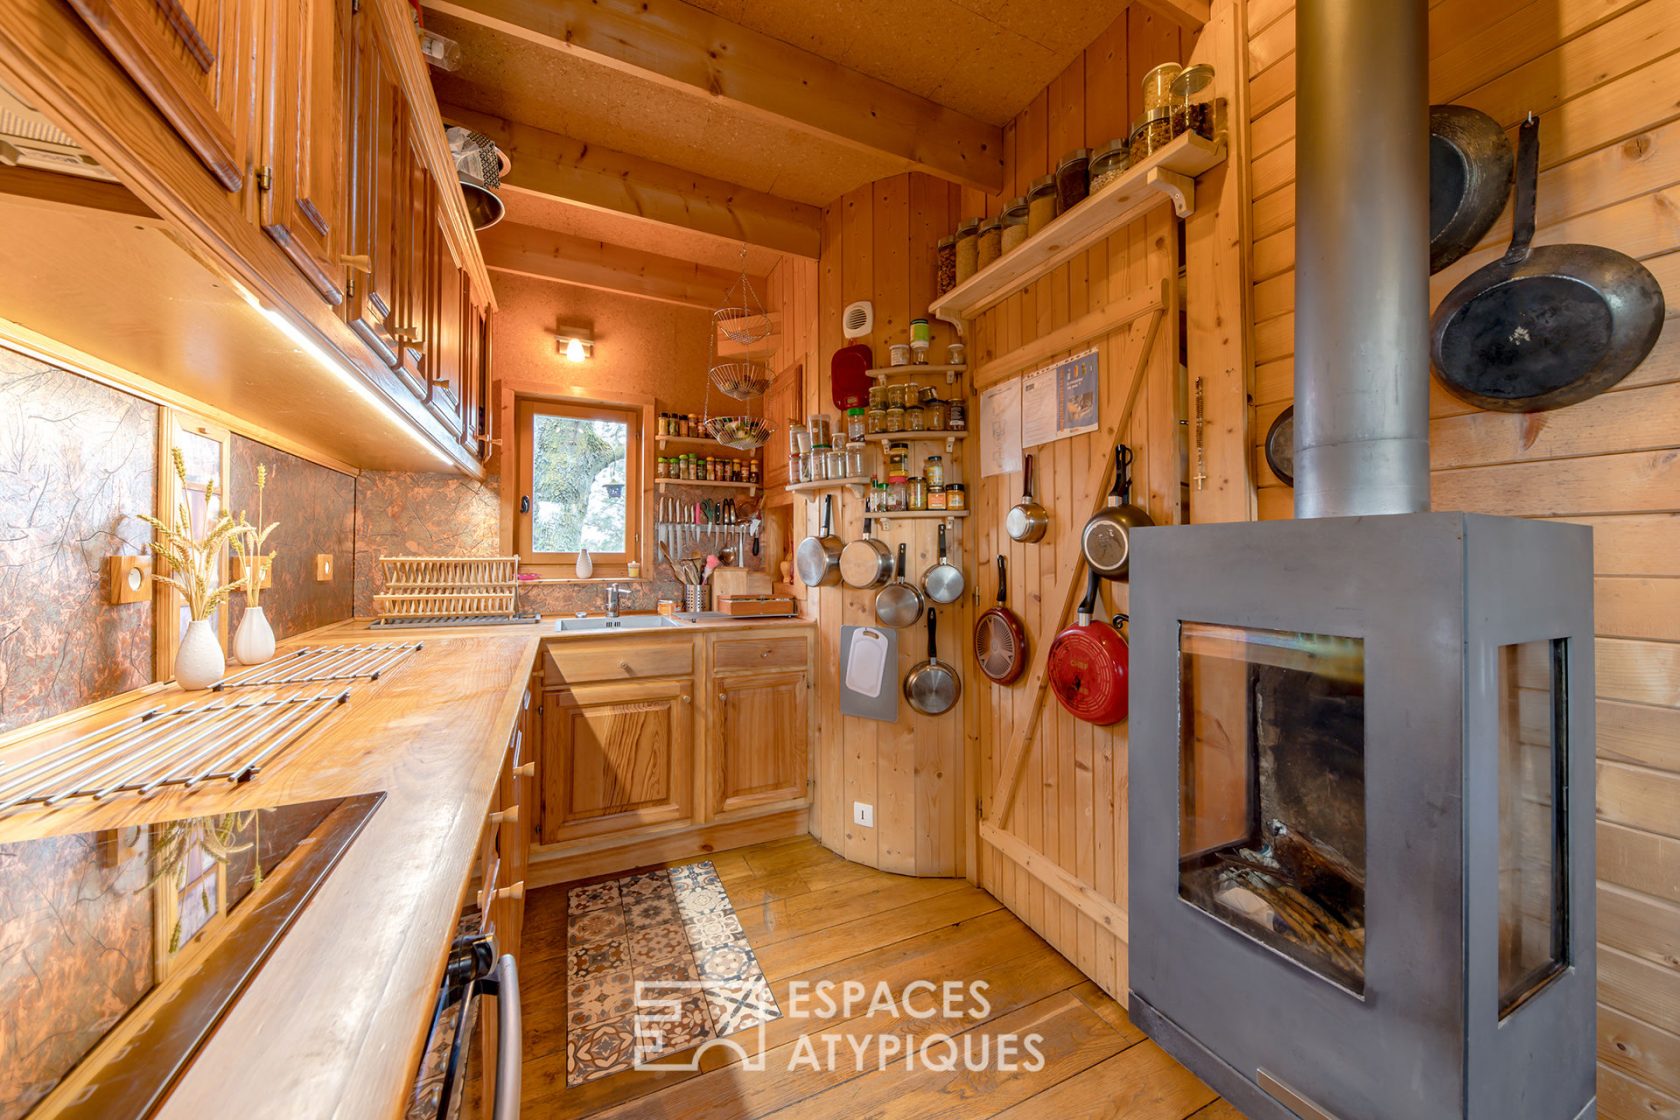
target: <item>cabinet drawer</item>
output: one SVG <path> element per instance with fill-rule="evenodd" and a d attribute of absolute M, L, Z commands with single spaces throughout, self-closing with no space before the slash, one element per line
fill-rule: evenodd
<path fill-rule="evenodd" d="M 590 643 L 552 643 L 546 647 L 544 661 L 545 688 L 583 682 L 628 680 L 693 675 L 693 641 L 687 638 L 647 642 L 615 638 L 607 641 Z"/>
<path fill-rule="evenodd" d="M 713 668 L 718 672 L 786 669 L 805 669 L 808 658 L 808 641 L 802 637 L 779 637 L 759 639 L 725 639 L 716 641 L 713 653 Z"/>

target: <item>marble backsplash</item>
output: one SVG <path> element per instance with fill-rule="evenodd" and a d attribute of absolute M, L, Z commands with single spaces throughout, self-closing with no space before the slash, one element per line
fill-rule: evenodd
<path fill-rule="evenodd" d="M 355 615 L 369 618 L 376 613 L 373 596 L 382 589 L 377 560 L 383 556 L 488 556 L 500 554 L 498 489 L 494 475 L 484 483 L 443 473 L 367 472 L 357 478 L 355 524 Z"/>
<path fill-rule="evenodd" d="M 151 531 L 130 513 L 152 511 L 156 472 L 157 406 L 7 349 L 0 349 L 0 732 L 143 685 L 152 679 L 152 605 L 148 602 L 117 606 L 109 605 L 105 557 L 119 553 L 142 554 Z"/>

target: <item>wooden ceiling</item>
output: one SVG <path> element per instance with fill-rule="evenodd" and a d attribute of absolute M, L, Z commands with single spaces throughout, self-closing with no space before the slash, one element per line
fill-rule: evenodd
<path fill-rule="evenodd" d="M 490 134 L 513 160 L 504 187 L 511 211 L 506 222 L 482 236 L 494 267 L 685 302 L 705 302 L 707 286 L 737 271 L 740 242 L 751 244 L 748 273 L 763 277 L 782 254 L 817 256 L 821 208 L 859 185 L 913 169 L 994 193 L 1002 187 L 1002 128 L 1125 9 L 1125 0 L 425 0 L 426 27 L 459 43 L 463 61 L 456 72 L 432 71 L 444 117 Z M 1188 23 L 1205 17 L 1206 0 L 1144 0 Z"/>

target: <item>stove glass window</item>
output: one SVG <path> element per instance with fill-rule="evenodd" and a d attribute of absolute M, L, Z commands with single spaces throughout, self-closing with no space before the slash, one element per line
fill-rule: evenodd
<path fill-rule="evenodd" d="M 1498 653 L 1499 853 L 1499 971 L 1501 1019 L 1563 971 L 1566 945 L 1565 834 L 1563 823 L 1566 724 L 1563 704 L 1566 642 L 1545 640 L 1501 647 Z"/>
<path fill-rule="evenodd" d="M 1355 638 L 1184 622 L 1180 630 L 1180 898 L 1356 995 L 1364 990 L 1366 840 L 1363 640 Z"/>

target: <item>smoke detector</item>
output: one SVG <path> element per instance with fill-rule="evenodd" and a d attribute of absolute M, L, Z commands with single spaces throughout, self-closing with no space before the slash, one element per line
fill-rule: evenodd
<path fill-rule="evenodd" d="M 873 327 L 873 309 L 871 301 L 864 300 L 851 303 L 844 309 L 842 317 L 843 334 L 846 339 L 855 339 L 871 334 Z"/>

